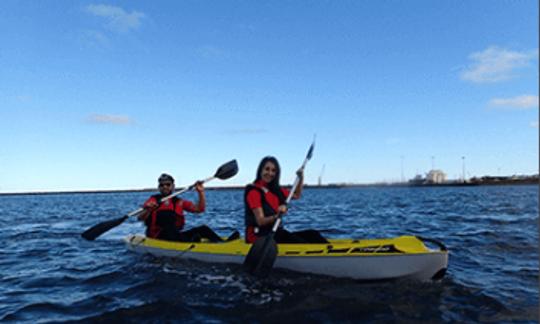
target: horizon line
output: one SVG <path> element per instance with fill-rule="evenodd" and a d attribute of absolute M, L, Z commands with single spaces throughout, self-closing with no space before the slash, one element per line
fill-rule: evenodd
<path fill-rule="evenodd" d="M 33 195 L 50 195 L 73 194 L 89 194 L 112 193 L 125 193 L 148 192 L 157 192 L 158 188 L 132 188 L 130 189 L 99 189 L 77 190 L 36 191 L 0 192 L 0 196 Z M 360 187 L 393 186 L 413 186 L 409 180 L 405 181 L 384 181 L 367 183 L 341 182 L 321 184 L 304 184 L 304 187 L 313 189 L 322 188 Z M 245 188 L 246 185 L 225 185 L 223 186 L 210 186 L 204 188 L 207 190 L 236 190 Z M 530 178 L 539 178 L 539 173 L 524 176 L 521 180 L 530 180 Z M 451 180 L 444 183 L 436 184 L 434 185 L 463 184 L 455 180 Z M 512 179 L 513 176 L 483 176 L 490 178 L 507 178 Z M 283 187 L 291 187 L 293 184 L 284 184 Z M 181 187 L 175 191 L 177 191 L 187 187 Z M 520 183 L 520 181 L 515 181 L 516 185 Z M 468 178 L 471 179 L 478 177 Z"/>

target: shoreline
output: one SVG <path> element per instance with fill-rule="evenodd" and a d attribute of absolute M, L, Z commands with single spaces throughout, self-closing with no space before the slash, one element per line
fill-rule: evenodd
<path fill-rule="evenodd" d="M 430 187 L 458 187 L 481 186 L 492 186 L 501 185 L 505 186 L 510 185 L 540 185 L 538 180 L 528 180 L 524 181 L 505 181 L 483 182 L 453 183 L 429 184 L 390 183 L 358 184 L 348 184 L 304 185 L 304 189 L 335 189 L 385 187 L 417 188 Z M 157 188 L 143 188 L 141 189 L 122 189 L 100 190 L 47 191 L 25 192 L 12 192 L 0 193 L 0 197 L 5 196 L 59 195 L 68 194 L 99 194 L 118 193 L 157 192 Z M 227 190 L 242 190 L 246 187 L 243 185 L 241 186 L 205 187 L 206 190 L 214 191 Z M 290 183 L 289 185 L 284 185 L 284 187 L 291 187 Z"/>

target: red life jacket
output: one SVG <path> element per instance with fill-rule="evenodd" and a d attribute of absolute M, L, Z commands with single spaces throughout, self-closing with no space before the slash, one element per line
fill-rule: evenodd
<path fill-rule="evenodd" d="M 159 203 L 158 207 L 148 216 L 145 222 L 147 227 L 146 232 L 146 237 L 155 238 L 166 240 L 176 240 L 179 231 L 183 228 L 185 221 L 181 199 L 174 197 L 168 200 L 169 201 L 160 202 L 162 195 L 158 194 L 152 196 L 149 200 L 150 202 L 152 198 Z"/>
<path fill-rule="evenodd" d="M 266 192 L 268 189 L 264 189 L 255 184 L 248 184 L 245 189 L 244 193 L 245 223 L 246 228 L 245 233 L 245 239 L 247 243 L 253 243 L 257 238 L 257 237 L 265 235 L 271 232 L 273 225 L 258 227 L 256 222 L 254 213 L 249 206 L 247 200 L 248 194 L 253 190 L 258 191 L 261 197 L 261 206 L 265 217 L 271 217 L 277 213 L 277 209 L 271 206 L 266 199 Z M 284 194 L 281 188 L 278 192 L 272 194 L 276 195 L 280 205 L 285 204 L 286 200 L 285 193 Z"/>

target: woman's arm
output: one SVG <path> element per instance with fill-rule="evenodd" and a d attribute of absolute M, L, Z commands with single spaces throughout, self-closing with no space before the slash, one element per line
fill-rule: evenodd
<path fill-rule="evenodd" d="M 255 214 L 255 219 L 258 227 L 261 227 L 273 225 L 278 216 L 277 214 L 269 217 L 265 217 L 264 214 L 263 209 L 259 207 L 260 208 L 256 208 L 252 209 L 254 216 Z"/>
<path fill-rule="evenodd" d="M 303 172 L 303 168 L 300 168 L 297 172 L 297 176 L 299 177 L 299 181 L 295 191 L 292 198 L 295 199 L 299 199 L 301 196 L 303 188 L 304 176 Z"/>

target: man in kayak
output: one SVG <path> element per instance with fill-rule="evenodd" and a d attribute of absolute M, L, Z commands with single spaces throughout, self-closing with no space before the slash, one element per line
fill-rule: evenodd
<path fill-rule="evenodd" d="M 203 183 L 198 181 L 194 186 L 198 194 L 198 201 L 196 205 L 193 202 L 176 197 L 160 202 L 161 199 L 171 194 L 174 190 L 174 178 L 167 174 L 162 174 L 158 179 L 158 189 L 160 193 L 152 196 L 144 203 L 143 207 L 145 210 L 139 215 L 139 219 L 144 222 L 147 227 L 146 232 L 146 237 L 171 241 L 194 242 L 200 242 L 203 238 L 207 239 L 211 242 L 224 242 L 212 229 L 205 225 L 199 226 L 186 231 L 181 231 L 185 223 L 184 211 L 195 213 L 204 213 L 206 200 Z M 236 230 L 226 241 L 237 239 L 240 235 Z"/>
<path fill-rule="evenodd" d="M 247 185 L 245 191 L 244 195 L 246 235 L 245 239 L 247 243 L 253 243 L 259 237 L 269 234 L 280 213 L 283 215 L 287 212 L 286 199 L 289 194 L 289 190 L 281 187 L 279 183 L 280 173 L 280 167 L 276 158 L 271 156 L 264 157 L 259 165 L 254 183 Z M 290 232 L 281 227 L 276 232 L 275 237 L 276 243 L 329 243 L 317 230 L 307 230 L 294 232 Z M 303 169 L 298 169 L 297 174 L 299 177 L 299 183 L 294 193 L 292 199 L 299 199 L 302 193 L 303 181 Z"/>

